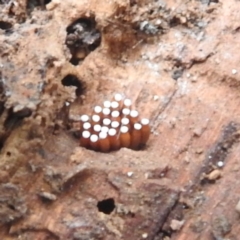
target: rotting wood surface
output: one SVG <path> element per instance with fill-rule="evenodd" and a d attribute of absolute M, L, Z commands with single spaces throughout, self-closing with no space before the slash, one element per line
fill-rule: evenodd
<path fill-rule="evenodd" d="M 1 122 L 0 137 L 1 143 L 0 180 L 0 239 L 76 239 L 80 240 L 99 239 L 114 240 L 123 239 L 174 240 L 225 239 L 237 240 L 239 235 L 239 214 L 235 208 L 240 199 L 239 180 L 239 135 L 240 131 L 239 88 L 239 19 L 240 3 L 233 1 L 169 1 L 165 2 L 129 1 L 88 1 L 57 1 L 33 3 L 25 1 L 0 1 L 0 84 L 1 97 L 0 104 Z M 90 151 L 80 147 L 77 138 L 80 114 L 91 114 L 93 107 L 112 97 L 115 92 L 122 92 L 132 99 L 142 116 L 150 118 L 152 133 L 146 148 L 140 151 L 125 149 L 107 154 Z"/>

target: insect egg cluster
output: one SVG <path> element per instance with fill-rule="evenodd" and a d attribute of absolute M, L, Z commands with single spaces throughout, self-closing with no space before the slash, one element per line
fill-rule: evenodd
<path fill-rule="evenodd" d="M 80 144 L 81 146 L 95 151 L 104 152 L 116 151 L 123 147 L 132 149 L 136 150 L 140 149 L 144 145 L 145 145 L 150 135 L 150 131 L 149 120 L 145 118 L 140 119 L 139 114 L 137 110 L 132 109 L 132 103 L 130 99 L 125 98 L 120 94 L 115 94 L 114 98 L 110 101 L 104 101 L 103 106 L 95 106 L 93 111 L 92 116 L 82 115 L 80 124 L 81 126 L 81 133 Z"/>

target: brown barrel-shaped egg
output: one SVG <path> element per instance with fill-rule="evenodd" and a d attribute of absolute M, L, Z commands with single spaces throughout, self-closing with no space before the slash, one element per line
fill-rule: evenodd
<path fill-rule="evenodd" d="M 101 120 L 100 116 L 95 114 L 95 115 L 92 116 L 92 125 L 99 124 Z"/>
<path fill-rule="evenodd" d="M 118 102 L 119 104 L 119 110 L 122 109 L 123 105 L 123 95 L 119 93 L 116 93 L 114 96 L 114 101 Z"/>
<path fill-rule="evenodd" d="M 90 134 L 91 136 L 90 132 L 85 130 L 85 131 L 82 132 L 82 135 L 80 139 L 80 146 L 87 148 L 89 148 L 90 144 Z"/>
<path fill-rule="evenodd" d="M 120 116 L 120 112 L 116 110 L 112 112 L 111 113 L 111 119 L 112 123 L 114 121 L 116 121 L 120 122 L 121 118 Z"/>
<path fill-rule="evenodd" d="M 114 122 L 111 122 L 111 128 L 112 128 L 116 129 L 117 133 L 118 134 L 120 127 L 120 122 L 116 121 L 112 121 Z"/>
<path fill-rule="evenodd" d="M 141 133 L 142 125 L 138 123 L 135 123 L 133 126 L 133 128 L 131 132 L 131 142 L 130 147 L 131 149 L 138 150 L 140 146 L 141 140 Z"/>
<path fill-rule="evenodd" d="M 128 108 L 123 108 L 122 111 L 121 115 L 124 117 L 128 117 L 130 114 L 131 110 Z"/>
<path fill-rule="evenodd" d="M 99 151 L 100 150 L 99 143 L 99 138 L 96 134 L 92 134 L 94 135 L 91 135 L 90 140 L 90 148 L 95 151 Z"/>
<path fill-rule="evenodd" d="M 110 148 L 110 144 L 108 136 L 106 132 L 100 132 L 99 137 L 99 145 L 100 151 L 105 153 L 108 152 L 109 152 Z"/>
<path fill-rule="evenodd" d="M 104 118 L 102 122 L 103 126 L 107 126 L 108 128 L 111 124 L 111 120 L 108 118 Z"/>
<path fill-rule="evenodd" d="M 123 106 L 124 108 L 128 108 L 131 109 L 132 103 L 133 102 L 129 99 L 125 99 L 123 102 Z"/>
<path fill-rule="evenodd" d="M 94 109 L 94 114 L 98 115 L 98 117 L 99 115 L 101 119 L 103 116 L 102 110 L 103 110 L 101 106 L 95 106 Z"/>
<path fill-rule="evenodd" d="M 110 130 L 109 128 L 108 135 L 110 136 L 108 136 L 110 143 L 110 149 L 113 151 L 119 150 L 121 146 L 120 145 L 120 141 L 117 135 L 117 133 L 116 129 L 112 128 Z"/>
<path fill-rule="evenodd" d="M 129 117 L 131 126 L 133 129 L 134 124 L 138 122 L 139 118 L 139 114 L 137 110 L 131 110 Z"/>
<path fill-rule="evenodd" d="M 92 126 L 91 125 L 89 122 L 85 122 L 83 125 L 83 132 L 85 130 L 90 131 Z"/>
<path fill-rule="evenodd" d="M 101 132 L 105 132 L 108 133 L 109 129 L 110 128 L 106 126 L 102 126 L 101 128 Z"/>
<path fill-rule="evenodd" d="M 110 118 L 111 116 L 111 112 L 110 108 L 103 108 L 102 113 L 102 117 L 105 118 Z"/>
<path fill-rule="evenodd" d="M 121 119 L 121 126 L 127 126 L 129 129 L 130 132 L 130 120 L 128 118 L 124 117 Z"/>
<path fill-rule="evenodd" d="M 102 129 L 101 125 L 97 124 L 93 126 L 93 128 L 92 133 L 98 135 L 101 131 L 101 127 Z"/>
<path fill-rule="evenodd" d="M 107 100 L 106 102 L 105 100 L 103 104 L 104 108 L 110 108 L 111 106 L 111 102 Z"/>
<path fill-rule="evenodd" d="M 116 101 L 112 101 L 111 104 L 111 111 L 119 111 L 120 109 L 120 104 Z"/>
<path fill-rule="evenodd" d="M 80 130 L 83 131 L 84 131 L 83 127 L 84 123 L 89 122 L 90 119 L 88 115 L 82 115 L 80 118 Z"/>
<path fill-rule="evenodd" d="M 142 128 L 141 131 L 141 142 L 140 142 L 142 145 L 146 144 L 146 143 L 148 140 L 150 136 L 151 128 L 150 130 L 149 119 L 145 118 L 144 117 L 141 121 Z"/>
<path fill-rule="evenodd" d="M 128 147 L 130 146 L 131 142 L 131 138 L 128 127 L 126 126 L 122 126 L 120 129 L 119 138 L 121 147 L 129 148 Z"/>

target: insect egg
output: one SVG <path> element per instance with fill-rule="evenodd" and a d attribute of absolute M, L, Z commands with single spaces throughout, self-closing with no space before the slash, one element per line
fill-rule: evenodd
<path fill-rule="evenodd" d="M 96 115 L 93 115 L 92 117 L 92 121 L 95 123 L 99 123 L 100 121 L 100 116 Z"/>
<path fill-rule="evenodd" d="M 99 133 L 100 132 L 102 127 L 100 126 L 102 125 L 97 124 L 95 125 L 94 125 L 93 129 L 95 133 Z"/>
<path fill-rule="evenodd" d="M 84 122 L 90 121 L 89 120 L 89 116 L 87 115 L 82 115 L 81 117 L 81 121 Z"/>
<path fill-rule="evenodd" d="M 131 133 L 131 141 L 130 148 L 137 150 L 139 148 L 141 139 L 141 133 L 142 125 L 138 123 L 135 123 L 133 127 L 133 129 Z"/>
<path fill-rule="evenodd" d="M 130 121 L 132 125 L 138 121 L 138 117 L 139 115 L 138 111 L 134 110 L 131 110 L 130 115 Z"/>
<path fill-rule="evenodd" d="M 106 118 L 104 119 L 103 120 L 103 125 L 108 126 L 111 124 L 111 120 L 107 118 Z"/>
<path fill-rule="evenodd" d="M 111 114 L 111 120 L 114 121 L 120 121 L 120 112 L 115 110 L 115 112 L 114 110 Z"/>
<path fill-rule="evenodd" d="M 85 130 L 89 130 L 91 128 L 91 124 L 89 122 L 85 122 L 83 125 L 83 129 Z"/>
<path fill-rule="evenodd" d="M 118 102 L 119 102 L 123 100 L 123 96 L 121 94 L 117 93 L 116 95 L 115 93 L 114 100 Z"/>
<path fill-rule="evenodd" d="M 83 125 L 84 123 L 89 121 L 89 116 L 87 115 L 82 115 L 80 119 L 81 123 L 80 121 L 80 128 L 82 131 Z"/>
<path fill-rule="evenodd" d="M 115 101 L 114 101 L 112 102 L 111 103 L 111 107 L 114 111 L 114 109 L 118 109 L 119 105 L 119 103 Z"/>
<path fill-rule="evenodd" d="M 129 99 L 125 99 L 124 102 L 124 106 L 128 108 L 132 105 L 132 101 Z"/>
<path fill-rule="evenodd" d="M 146 144 L 147 140 L 148 141 L 150 134 L 150 132 L 149 119 L 143 118 L 141 121 L 142 126 L 141 135 L 141 144 Z"/>
<path fill-rule="evenodd" d="M 128 118 L 125 117 L 121 119 L 122 126 L 123 125 L 128 125 L 130 122 Z"/>
<path fill-rule="evenodd" d="M 90 135 L 91 135 L 89 131 L 83 131 L 82 133 L 82 137 L 80 139 L 80 145 L 83 147 L 88 148 L 89 147 L 90 139 Z"/>
<path fill-rule="evenodd" d="M 105 109 L 106 108 L 110 108 L 111 106 L 111 102 L 109 101 L 104 101 L 103 105 Z"/>
<path fill-rule="evenodd" d="M 138 115 L 138 111 L 134 110 L 131 110 L 130 115 L 130 117 L 135 118 L 137 118 L 139 114 Z"/>
<path fill-rule="evenodd" d="M 98 114 L 100 114 L 102 111 L 102 107 L 98 106 L 95 106 L 94 108 L 94 112 Z"/>
<path fill-rule="evenodd" d="M 102 131 L 99 135 L 99 143 L 100 151 L 103 152 L 108 152 L 110 149 L 110 144 L 109 140 L 107 136 L 107 133 L 103 132 Z"/>
<path fill-rule="evenodd" d="M 111 112 L 109 108 L 103 108 L 102 113 L 104 118 L 105 117 L 109 117 Z"/>
<path fill-rule="evenodd" d="M 112 128 L 110 128 L 108 133 L 109 137 L 110 146 L 111 150 L 116 150 L 120 149 L 121 145 L 120 147 L 120 141 L 118 137 L 117 138 L 117 133 L 116 129 Z"/>
<path fill-rule="evenodd" d="M 97 135 L 96 134 L 92 134 L 94 135 L 91 135 L 90 140 L 90 145 L 92 150 L 98 151 L 99 149 L 99 139 Z"/>
<path fill-rule="evenodd" d="M 111 127 L 115 129 L 119 127 L 120 125 L 121 124 L 117 121 L 113 121 L 111 124 Z"/>
<path fill-rule="evenodd" d="M 131 110 L 129 108 L 125 108 L 122 110 L 122 114 L 125 116 L 128 116 L 129 115 Z"/>
<path fill-rule="evenodd" d="M 101 132 L 105 132 L 108 133 L 109 129 L 107 126 L 102 126 L 101 128 Z"/>
<path fill-rule="evenodd" d="M 123 126 L 120 128 L 120 132 L 119 136 L 121 147 L 123 147 L 128 148 L 130 145 L 131 141 L 131 137 L 129 132 L 129 128 L 127 126 Z"/>

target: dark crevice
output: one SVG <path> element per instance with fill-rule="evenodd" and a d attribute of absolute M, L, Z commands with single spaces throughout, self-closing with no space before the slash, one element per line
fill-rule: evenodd
<path fill-rule="evenodd" d="M 179 18 L 175 16 L 171 19 L 170 20 L 169 24 L 171 28 L 174 27 L 179 26 L 177 25 L 181 25 L 181 22 Z"/>
<path fill-rule="evenodd" d="M 70 61 L 73 65 L 78 65 L 80 61 L 84 59 L 91 51 L 93 51 L 100 45 L 101 41 L 101 35 L 100 31 L 96 28 L 96 23 L 94 17 L 90 17 L 92 18 L 81 18 L 72 23 L 71 25 L 67 27 L 66 32 L 67 30 L 66 44 L 68 47 L 72 55 L 72 57 Z"/>
<path fill-rule="evenodd" d="M 50 0 L 28 0 L 27 3 L 27 9 L 31 11 L 35 8 L 37 7 L 41 7 L 43 10 L 46 9 L 46 5 L 52 1 Z"/>
<path fill-rule="evenodd" d="M 8 22 L 4 21 L 0 21 L 0 29 L 5 30 L 11 29 L 12 28 L 12 24 Z"/>
<path fill-rule="evenodd" d="M 73 86 L 77 87 L 76 92 L 76 96 L 79 96 L 85 93 L 86 87 L 83 81 L 79 80 L 75 75 L 69 74 L 62 79 L 62 84 L 65 86 Z"/>
<path fill-rule="evenodd" d="M 115 203 L 113 198 L 108 198 L 110 199 L 105 199 L 101 201 L 98 202 L 97 207 L 99 212 L 102 212 L 106 214 L 110 214 L 115 208 Z"/>
<path fill-rule="evenodd" d="M 205 160 L 201 169 L 197 176 L 198 178 L 197 180 L 203 185 L 207 183 L 211 183 L 212 182 L 202 176 L 206 175 L 213 171 L 218 166 L 218 162 L 226 163 L 224 162 L 226 161 L 231 148 L 232 148 L 234 144 L 238 142 L 240 138 L 239 129 L 240 129 L 240 125 L 239 124 L 234 122 L 230 122 L 227 126 L 224 127 L 220 137 L 219 138 L 219 139 L 214 146 L 210 149 L 205 158 Z"/>
<path fill-rule="evenodd" d="M 8 117 L 6 119 L 4 123 L 4 128 L 5 126 L 6 131 L 9 131 L 20 125 L 22 121 L 25 117 L 27 117 L 31 116 L 32 112 L 31 110 L 27 108 L 23 108 L 23 109 L 17 112 L 13 112 L 13 109 L 11 108 L 8 113 Z"/>

